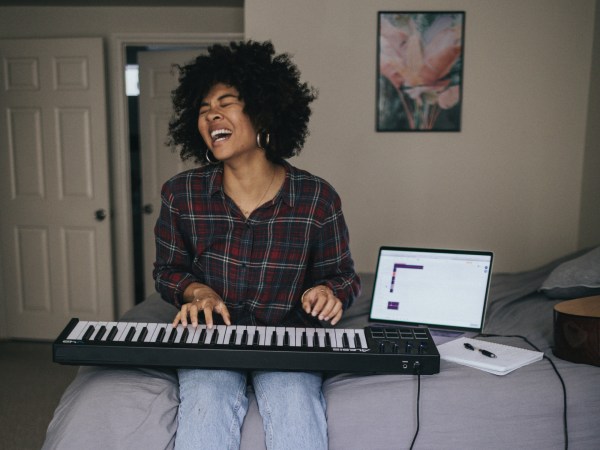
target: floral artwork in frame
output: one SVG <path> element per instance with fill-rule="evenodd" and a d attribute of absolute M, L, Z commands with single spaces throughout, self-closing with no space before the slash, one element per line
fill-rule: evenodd
<path fill-rule="evenodd" d="M 378 74 L 376 119 L 377 131 L 460 131 L 461 125 L 464 32 L 465 12 L 378 12 Z"/>

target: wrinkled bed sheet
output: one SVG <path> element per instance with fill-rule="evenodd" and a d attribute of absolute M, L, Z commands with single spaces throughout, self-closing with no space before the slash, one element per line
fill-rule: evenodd
<path fill-rule="evenodd" d="M 501 377 L 442 360 L 440 374 L 420 377 L 420 430 L 415 449 L 564 449 L 563 414 L 563 394 L 560 381 L 545 359 Z M 178 390 L 175 371 L 125 368 L 83 367 L 64 394 L 49 426 L 44 449 L 168 449 L 173 447 L 177 424 Z M 600 367 L 574 364 L 552 356 L 552 308 L 558 301 L 550 300 L 537 291 L 550 272 L 563 258 L 534 271 L 493 276 L 484 332 L 504 335 L 523 334 L 554 361 L 567 387 L 569 440 L 571 449 L 600 449 Z M 339 374 L 325 379 L 323 389 L 326 396 L 330 450 L 383 450 L 409 448 L 417 426 L 416 408 L 418 377 L 410 375 L 373 375 Z M 154 294 L 123 316 L 122 320 L 164 322 L 172 319 L 176 310 Z M 250 409 L 243 425 L 241 450 L 265 449 L 262 421 L 251 391 Z M 363 274 L 363 294 L 347 312 L 340 326 L 355 328 L 366 326 L 373 279 L 373 274 Z M 492 337 L 486 339 L 517 346 L 528 347 L 520 338 Z"/>

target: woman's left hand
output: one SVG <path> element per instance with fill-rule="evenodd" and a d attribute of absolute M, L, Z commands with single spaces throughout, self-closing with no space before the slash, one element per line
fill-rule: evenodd
<path fill-rule="evenodd" d="M 326 286 L 318 285 L 304 292 L 301 299 L 302 306 L 305 312 L 322 321 L 330 321 L 332 326 L 339 322 L 343 314 L 343 306 L 341 300 L 335 297 L 331 289 Z"/>

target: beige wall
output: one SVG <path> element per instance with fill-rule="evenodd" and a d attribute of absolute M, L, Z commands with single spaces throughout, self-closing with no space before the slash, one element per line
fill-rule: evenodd
<path fill-rule="evenodd" d="M 359 271 L 373 271 L 378 245 L 437 246 L 449 248 L 489 249 L 496 252 L 496 271 L 513 271 L 531 268 L 576 249 L 579 244 L 583 172 L 594 21 L 595 0 L 505 0 L 501 2 L 476 0 L 449 0 L 445 2 L 333 0 L 245 0 L 245 29 L 248 39 L 271 39 L 278 50 L 293 53 L 305 79 L 320 89 L 311 125 L 312 133 L 302 155 L 291 162 L 329 180 L 340 193 L 351 234 L 353 254 Z M 376 49 L 377 11 L 409 11 L 422 10 L 466 10 L 466 31 L 462 131 L 458 133 L 375 133 Z M 588 187 L 598 193 L 598 185 Z M 596 231 L 592 239 L 600 240 Z"/>
<path fill-rule="evenodd" d="M 596 3 L 595 21 L 594 42 L 592 64 L 591 84 L 589 98 L 589 106 L 587 124 L 586 149 L 584 161 L 584 172 L 582 190 L 581 219 L 580 226 L 580 246 L 585 247 L 600 244 L 600 125 L 600 79 L 600 5 Z"/>
<path fill-rule="evenodd" d="M 197 7 L 0 7 L 0 38 L 74 37 L 106 37 L 116 33 L 209 33 L 218 32 L 222 33 L 243 31 L 243 14 L 241 8 Z"/>

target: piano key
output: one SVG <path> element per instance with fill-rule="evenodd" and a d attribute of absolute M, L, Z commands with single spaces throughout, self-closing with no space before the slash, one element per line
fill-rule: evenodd
<path fill-rule="evenodd" d="M 67 337 L 68 340 L 80 340 L 81 337 L 87 327 L 88 321 L 79 321 L 72 330 Z"/>
<path fill-rule="evenodd" d="M 86 329 L 84 334 L 81 340 L 86 341 L 90 340 L 90 338 L 94 332 L 95 330 L 95 328 L 93 324 L 89 324 Z"/>
<path fill-rule="evenodd" d="M 117 331 L 115 336 L 114 337 L 114 341 L 119 342 L 125 342 L 126 332 L 131 325 L 131 323 L 127 322 L 117 322 L 116 327 L 117 327 Z"/>
<path fill-rule="evenodd" d="M 141 322 L 136 324 L 134 336 L 132 337 L 132 341 L 135 342 L 139 342 L 143 341 L 143 337 L 142 339 L 140 339 L 140 335 L 145 328 L 147 334 L 147 323 Z"/>
<path fill-rule="evenodd" d="M 95 342 L 96 341 L 101 341 L 104 336 L 105 336 L 107 331 L 106 326 L 104 323 L 103 325 L 101 325 L 98 331 L 93 338 Z"/>
<path fill-rule="evenodd" d="M 144 340 L 146 337 L 148 333 L 148 328 L 145 326 L 143 326 L 138 335 L 134 338 L 135 342 L 144 342 Z"/>
<path fill-rule="evenodd" d="M 108 333 L 106 337 L 106 341 L 109 342 L 113 342 L 118 332 L 118 328 L 116 323 L 115 323 L 111 325 Z"/>
<path fill-rule="evenodd" d="M 124 340 L 126 342 L 131 342 L 135 334 L 136 330 L 136 326 L 134 324 L 127 329 Z"/>
<path fill-rule="evenodd" d="M 287 345 L 293 347 L 297 346 L 296 345 L 296 328 L 292 327 L 286 327 L 286 331 L 285 332 L 287 333 L 288 339 Z"/>
<path fill-rule="evenodd" d="M 153 338 L 155 333 L 155 331 L 158 325 L 157 323 L 148 323 L 147 326 L 148 331 L 146 337 L 144 338 L 144 342 L 149 343 L 149 342 L 153 342 Z"/>
<path fill-rule="evenodd" d="M 262 346 L 268 345 L 267 338 L 267 328 L 264 326 L 258 326 L 256 327 L 256 331 L 258 334 L 258 341 L 257 345 Z"/>

